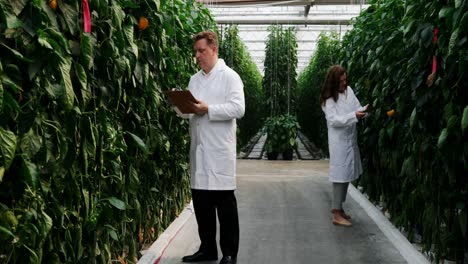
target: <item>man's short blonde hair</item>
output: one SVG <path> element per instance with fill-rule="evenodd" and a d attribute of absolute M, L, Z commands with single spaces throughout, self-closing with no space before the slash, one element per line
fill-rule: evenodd
<path fill-rule="evenodd" d="M 218 47 L 218 38 L 216 33 L 212 31 L 208 30 L 210 31 L 204 31 L 199 33 L 192 37 L 192 39 L 194 42 L 194 43 L 202 39 L 206 39 L 208 46 L 214 46 Z"/>

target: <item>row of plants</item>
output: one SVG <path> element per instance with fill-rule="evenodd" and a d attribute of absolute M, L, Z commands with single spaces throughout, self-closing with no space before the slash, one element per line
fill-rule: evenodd
<path fill-rule="evenodd" d="M 296 111 L 296 97 L 297 75 L 296 71 L 297 67 L 297 45 L 296 32 L 294 27 L 285 27 L 281 25 L 273 25 L 268 28 L 269 34 L 266 42 L 264 68 L 264 76 L 262 81 L 262 85 L 266 98 L 267 110 L 271 117 L 287 114 L 294 114 Z"/>
<path fill-rule="evenodd" d="M 185 86 L 197 68 L 193 60 L 191 35 L 208 28 L 216 28 L 208 10 L 194 1 L 172 0 L 118 1 L 87 0 L 20 0 L 14 1 L 0 0 L 0 263 L 11 263 L 136 263 L 142 244 L 153 241 L 175 217 L 189 199 L 188 154 L 187 123 L 175 115 L 163 96 L 162 91 L 178 86 Z"/>
<path fill-rule="evenodd" d="M 266 100 L 265 110 L 269 112 L 269 116 L 265 123 L 265 130 L 268 136 L 265 147 L 267 153 L 268 159 L 277 159 L 278 153 L 284 153 L 283 158 L 292 159 L 292 153 L 296 146 L 297 132 L 299 128 L 295 115 L 296 111 L 296 90 L 297 82 L 296 78 L 297 58 L 297 45 L 296 32 L 294 27 L 288 27 L 286 28 L 281 25 L 273 25 L 269 27 L 269 33 L 266 44 L 264 67 L 264 75 L 262 85 Z"/>
<path fill-rule="evenodd" d="M 292 160 L 294 150 L 297 146 L 296 140 L 300 127 L 297 121 L 295 116 L 290 115 L 286 114 L 275 117 L 271 117 L 266 120 L 265 125 L 265 131 L 268 135 L 268 139 L 265 145 L 265 150 L 267 154 L 267 158 L 270 160 L 276 160 L 279 154 L 282 154 L 283 159 L 288 160 Z"/>
<path fill-rule="evenodd" d="M 246 145 L 249 141 L 261 128 L 265 116 L 264 105 L 264 99 L 262 87 L 262 76 L 256 65 L 249 54 L 245 45 L 239 37 L 239 28 L 235 25 L 231 25 L 229 26 L 222 26 L 220 30 L 220 43 L 219 56 L 225 60 L 226 64 L 239 74 L 244 84 L 244 90 L 245 102 L 247 109 L 243 118 L 238 121 L 238 132 L 237 143 L 238 149 Z"/>
<path fill-rule="evenodd" d="M 298 121 L 301 127 L 302 131 L 313 144 L 322 150 L 328 150 L 328 144 L 326 120 L 319 103 L 319 97 L 326 74 L 331 65 L 339 64 L 339 54 L 341 46 L 341 42 L 339 36 L 336 32 L 324 32 L 319 35 L 315 51 L 308 66 L 302 71 L 298 78 L 297 89 L 297 105 L 299 110 L 297 114 Z"/>
<path fill-rule="evenodd" d="M 341 62 L 348 70 L 350 83 L 355 86 L 357 95 L 363 104 L 370 104 L 370 116 L 360 126 L 360 143 L 365 171 L 359 182 L 371 199 L 384 202 L 395 224 L 406 230 L 411 240 L 414 233 L 422 236 L 423 250 L 430 253 L 436 260 L 447 259 L 466 264 L 468 248 L 468 180 L 467 176 L 468 146 L 468 108 L 467 104 L 468 52 L 468 0 L 429 1 L 423 0 L 388 0 L 384 1 L 370 0 L 371 5 L 356 19 L 353 29 L 347 33 L 342 42 Z"/>

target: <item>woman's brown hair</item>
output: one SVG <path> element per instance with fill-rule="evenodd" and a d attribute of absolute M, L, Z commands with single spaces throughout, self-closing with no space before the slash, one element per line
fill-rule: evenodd
<path fill-rule="evenodd" d="M 342 66 L 338 65 L 333 65 L 329 70 L 326 75 L 325 79 L 320 96 L 320 106 L 324 106 L 327 99 L 331 97 L 333 98 L 335 102 L 338 100 L 338 96 L 339 92 L 338 90 L 340 86 L 340 77 L 344 74 L 348 75 L 346 71 Z"/>

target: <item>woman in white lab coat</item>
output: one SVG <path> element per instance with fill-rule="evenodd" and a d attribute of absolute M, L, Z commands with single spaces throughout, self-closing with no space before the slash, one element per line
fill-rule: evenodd
<path fill-rule="evenodd" d="M 362 172 L 362 168 L 359 150 L 357 142 L 357 132 L 356 125 L 358 121 L 364 117 L 367 106 L 363 107 L 361 106 L 352 89 L 347 84 L 347 73 L 345 69 L 338 65 L 331 67 L 326 76 L 320 97 L 320 103 L 327 122 L 330 162 L 329 180 L 331 181 L 333 186 L 332 223 L 336 225 L 345 226 L 351 226 L 350 216 L 345 213 L 343 209 L 343 203 L 346 199 L 347 191 L 350 182 L 358 178 Z"/>

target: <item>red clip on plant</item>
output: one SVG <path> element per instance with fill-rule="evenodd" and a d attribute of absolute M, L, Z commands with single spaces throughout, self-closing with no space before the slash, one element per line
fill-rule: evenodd
<path fill-rule="evenodd" d="M 435 75 L 437 68 L 437 59 L 435 55 L 436 54 L 433 54 L 432 59 L 432 69 L 431 73 L 428 77 L 426 83 L 429 87 L 432 86 L 433 83 L 435 79 Z M 439 31 L 437 27 L 435 27 L 433 33 L 433 45 L 435 46 L 438 40 L 438 33 Z"/>

